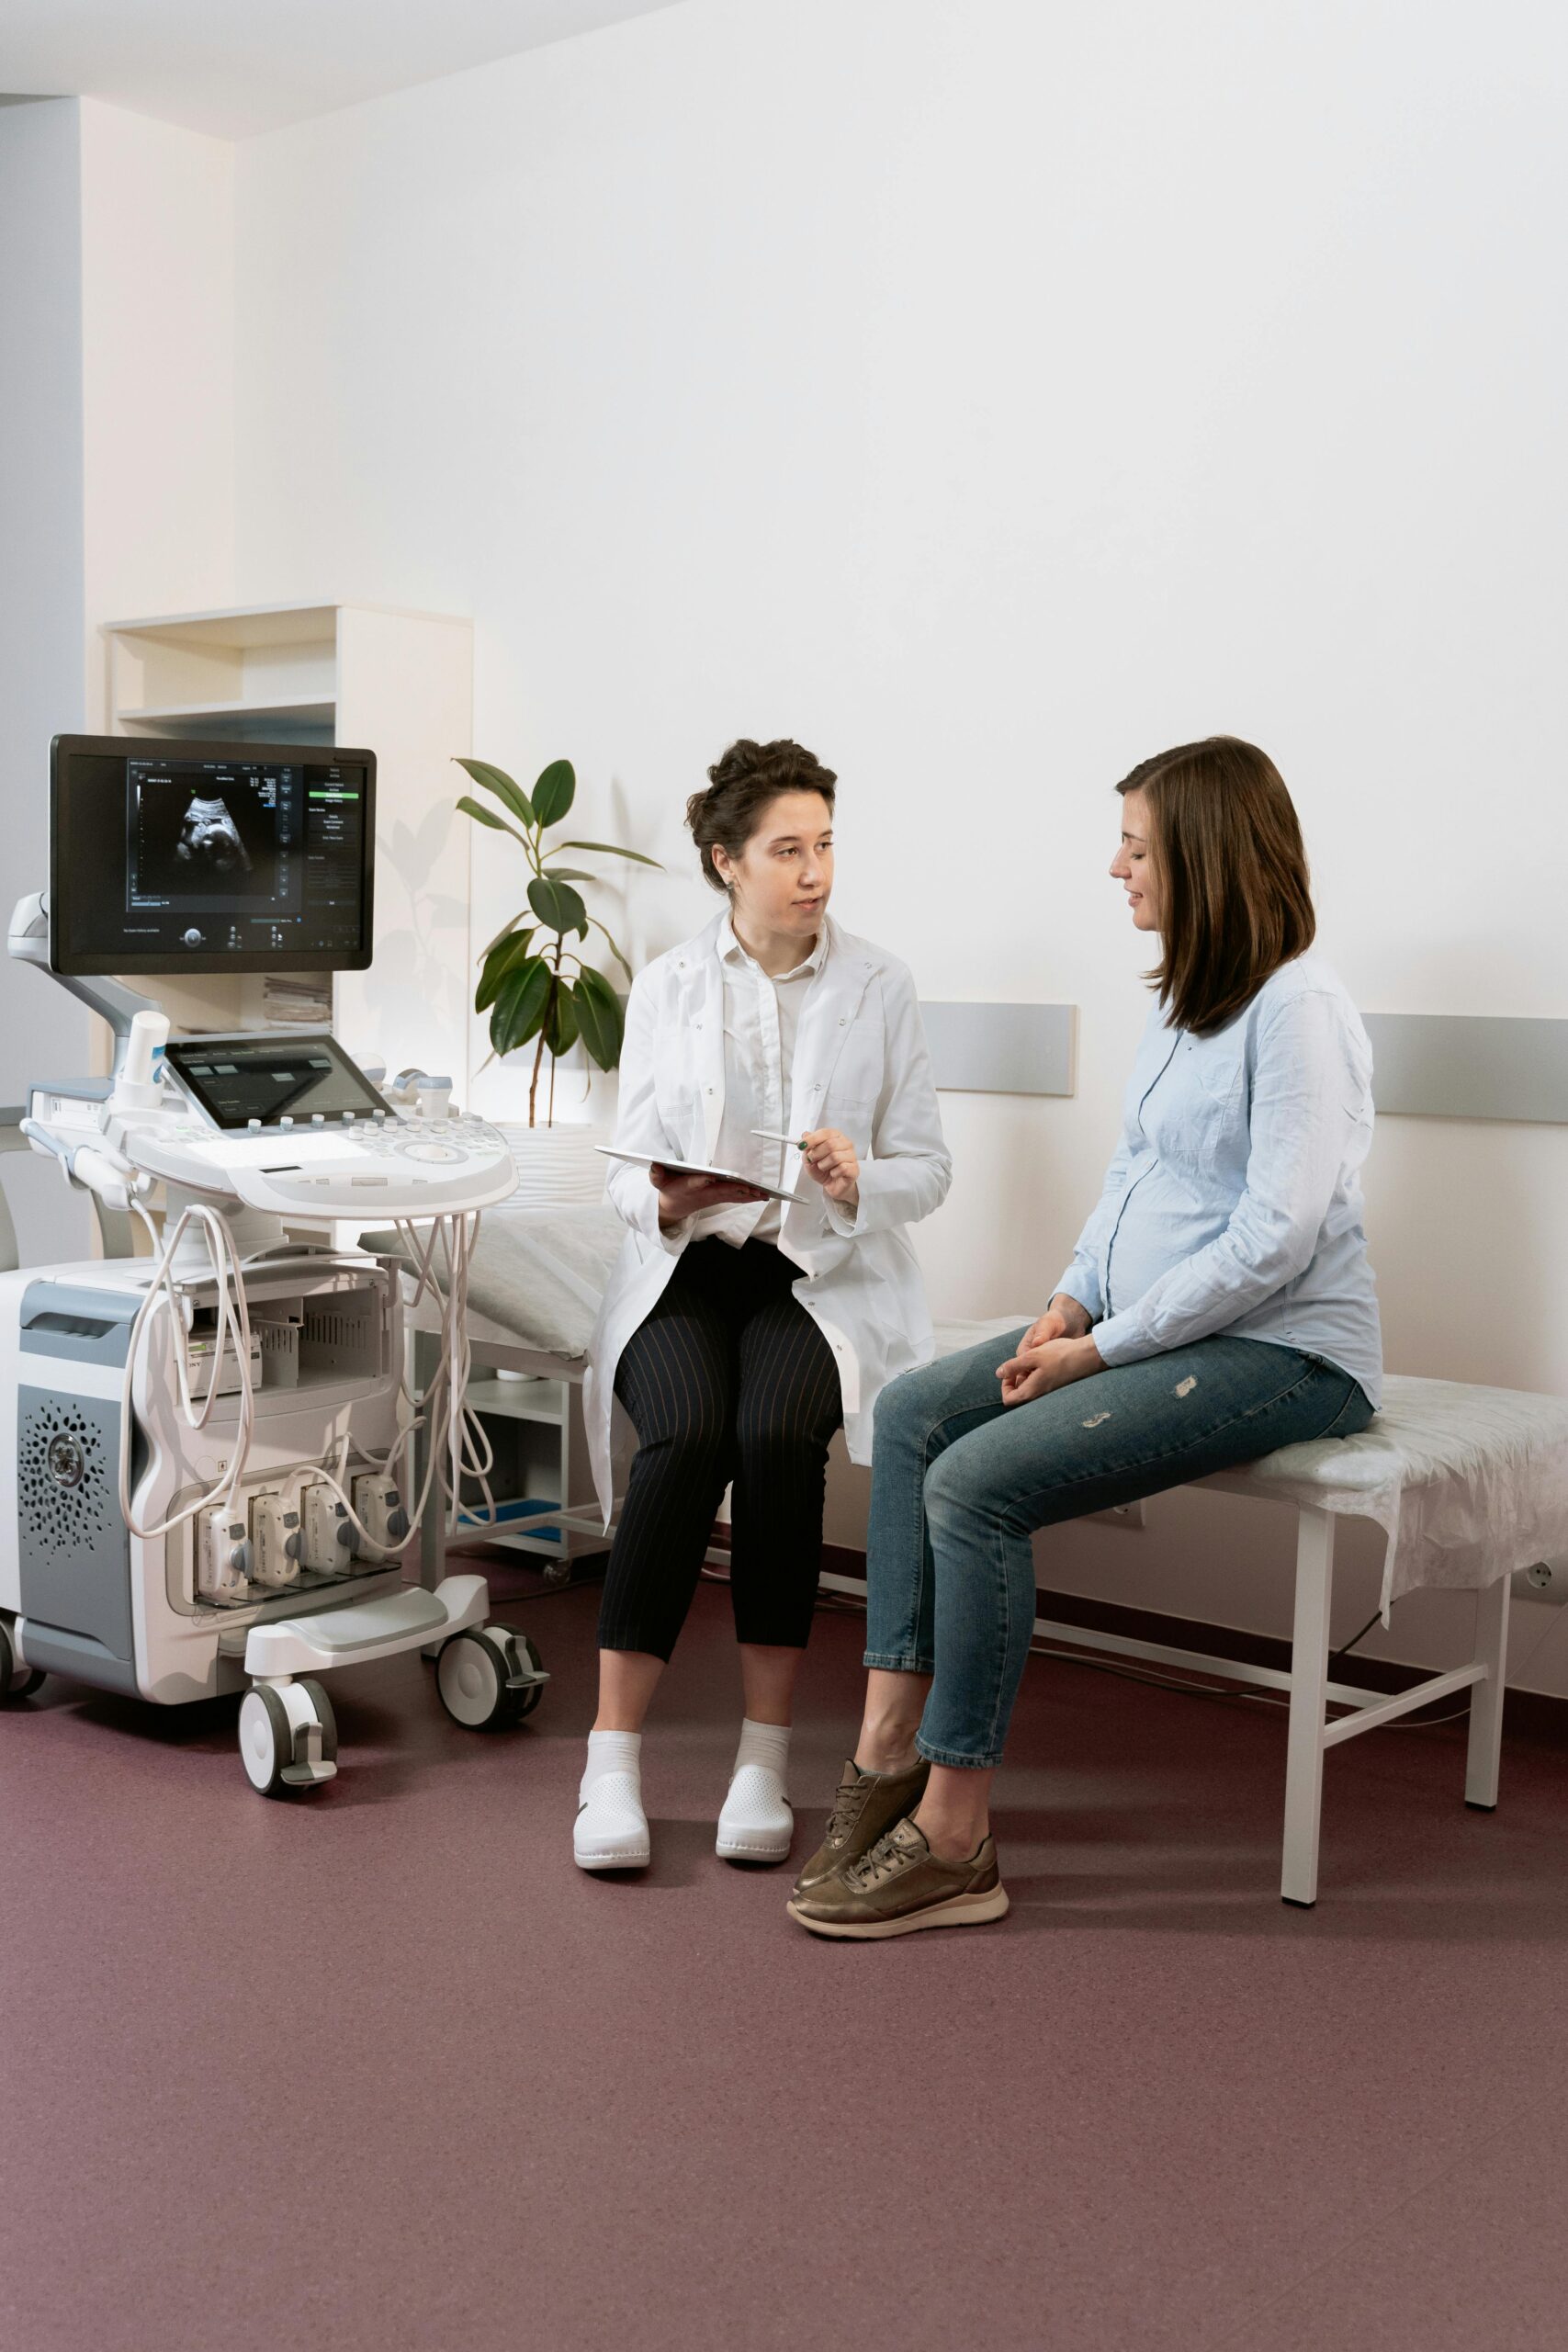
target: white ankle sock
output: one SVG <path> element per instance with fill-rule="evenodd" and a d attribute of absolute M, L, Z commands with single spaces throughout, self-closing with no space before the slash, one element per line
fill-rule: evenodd
<path fill-rule="evenodd" d="M 776 1861 L 787 1857 L 793 1835 L 793 1816 L 785 1791 L 790 1728 L 744 1720 L 736 1760 L 717 1828 L 716 1850 L 723 1859 L 744 1861 Z"/>
<path fill-rule="evenodd" d="M 591 1733 L 573 1835 L 574 1859 L 586 1871 L 644 1868 L 650 1859 L 650 1837 L 640 1792 L 640 1735 L 611 1731 Z"/>
<path fill-rule="evenodd" d="M 592 1730 L 589 1733 L 587 1759 L 580 1789 L 580 1797 L 585 1797 L 592 1782 L 606 1772 L 624 1771 L 640 1778 L 640 1759 L 641 1734 L 610 1730 Z"/>
<path fill-rule="evenodd" d="M 746 1765 L 758 1765 L 773 1770 L 779 1778 L 782 1795 L 787 1773 L 791 1727 L 761 1724 L 746 1717 L 743 1721 L 732 1777 Z"/>

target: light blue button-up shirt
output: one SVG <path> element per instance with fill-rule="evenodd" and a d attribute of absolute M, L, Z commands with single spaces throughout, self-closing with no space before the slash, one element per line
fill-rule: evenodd
<path fill-rule="evenodd" d="M 1375 1408 L 1382 1394 L 1382 1342 L 1375 1284 L 1367 1256 L 1359 1172 L 1372 1136 L 1371 1046 L 1353 1003 L 1328 965 L 1311 953 L 1277 970 L 1225 1029 L 1203 1038 L 1169 1026 L 1158 1003 L 1152 1008 L 1124 1101 L 1122 1134 L 1100 1196 L 1057 1288 L 1076 1297 L 1095 1319 L 1095 1344 L 1108 1367 L 1142 1360 L 1211 1335 L 1257 1339 L 1323 1357 L 1354 1376 Z"/>

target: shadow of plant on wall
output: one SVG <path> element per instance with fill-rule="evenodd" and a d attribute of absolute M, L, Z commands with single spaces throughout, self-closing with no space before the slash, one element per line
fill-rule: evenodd
<path fill-rule="evenodd" d="M 438 1008 L 444 1022 L 459 1034 L 464 1019 L 462 978 L 452 969 L 452 941 L 467 923 L 467 906 L 457 899 L 431 892 L 427 885 L 453 821 L 452 808 L 440 803 L 429 810 L 416 829 L 400 820 L 377 833 L 378 929 L 376 967 L 364 977 L 368 1002 L 394 1026 L 411 989 L 427 1004 Z M 394 904 L 403 922 L 389 921 Z"/>
<path fill-rule="evenodd" d="M 499 1057 L 535 1044 L 528 1098 L 528 1125 L 537 1124 L 537 1096 L 545 1057 L 550 1057 L 545 1124 L 553 1121 L 556 1063 L 580 1041 L 592 1063 L 607 1072 L 618 1063 L 624 1026 L 624 1013 L 613 981 L 577 952 L 592 929 L 598 931 L 629 982 L 633 975 L 626 958 L 601 919 L 590 914 L 576 884 L 603 882 L 592 870 L 551 862 L 564 851 L 606 855 L 657 868 L 660 862 L 620 845 L 583 840 L 559 841 L 546 849 L 544 834 L 565 820 L 575 800 L 576 776 L 570 762 L 558 759 L 544 769 L 527 794 L 509 775 L 489 763 L 460 756 L 456 763 L 499 804 L 504 815 L 465 794 L 456 807 L 477 823 L 512 837 L 521 846 L 531 870 L 526 893 L 528 902 L 481 951 L 475 1012 L 489 1011 L 492 1053 Z"/>

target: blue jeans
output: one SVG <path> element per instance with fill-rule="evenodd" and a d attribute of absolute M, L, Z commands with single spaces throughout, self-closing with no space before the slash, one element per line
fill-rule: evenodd
<path fill-rule="evenodd" d="M 1034 1530 L 1163 1491 L 1305 1440 L 1357 1434 L 1370 1423 L 1372 1409 L 1358 1382 L 1324 1360 L 1269 1342 L 1220 1336 L 1099 1374 L 1017 1407 L 1002 1406 L 996 1369 L 1017 1351 L 1028 1327 L 897 1378 L 876 1400 L 869 1530 L 866 1668 L 934 1675 L 917 1742 L 921 1756 L 943 1765 L 988 1769 L 998 1764 L 1033 1633 L 1037 1589 L 1030 1536 Z"/>

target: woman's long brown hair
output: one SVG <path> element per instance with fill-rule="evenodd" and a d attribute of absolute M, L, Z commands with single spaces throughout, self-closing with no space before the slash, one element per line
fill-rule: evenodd
<path fill-rule="evenodd" d="M 1273 973 L 1309 948 L 1316 933 L 1307 862 L 1294 806 L 1275 764 L 1258 747 L 1235 737 L 1218 736 L 1174 748 L 1140 763 L 1115 787 L 1121 795 L 1141 789 L 1149 813 L 1148 850 L 1161 893 L 1162 961 L 1149 977 L 1174 1026 L 1203 1035 L 1224 1027 Z"/>

